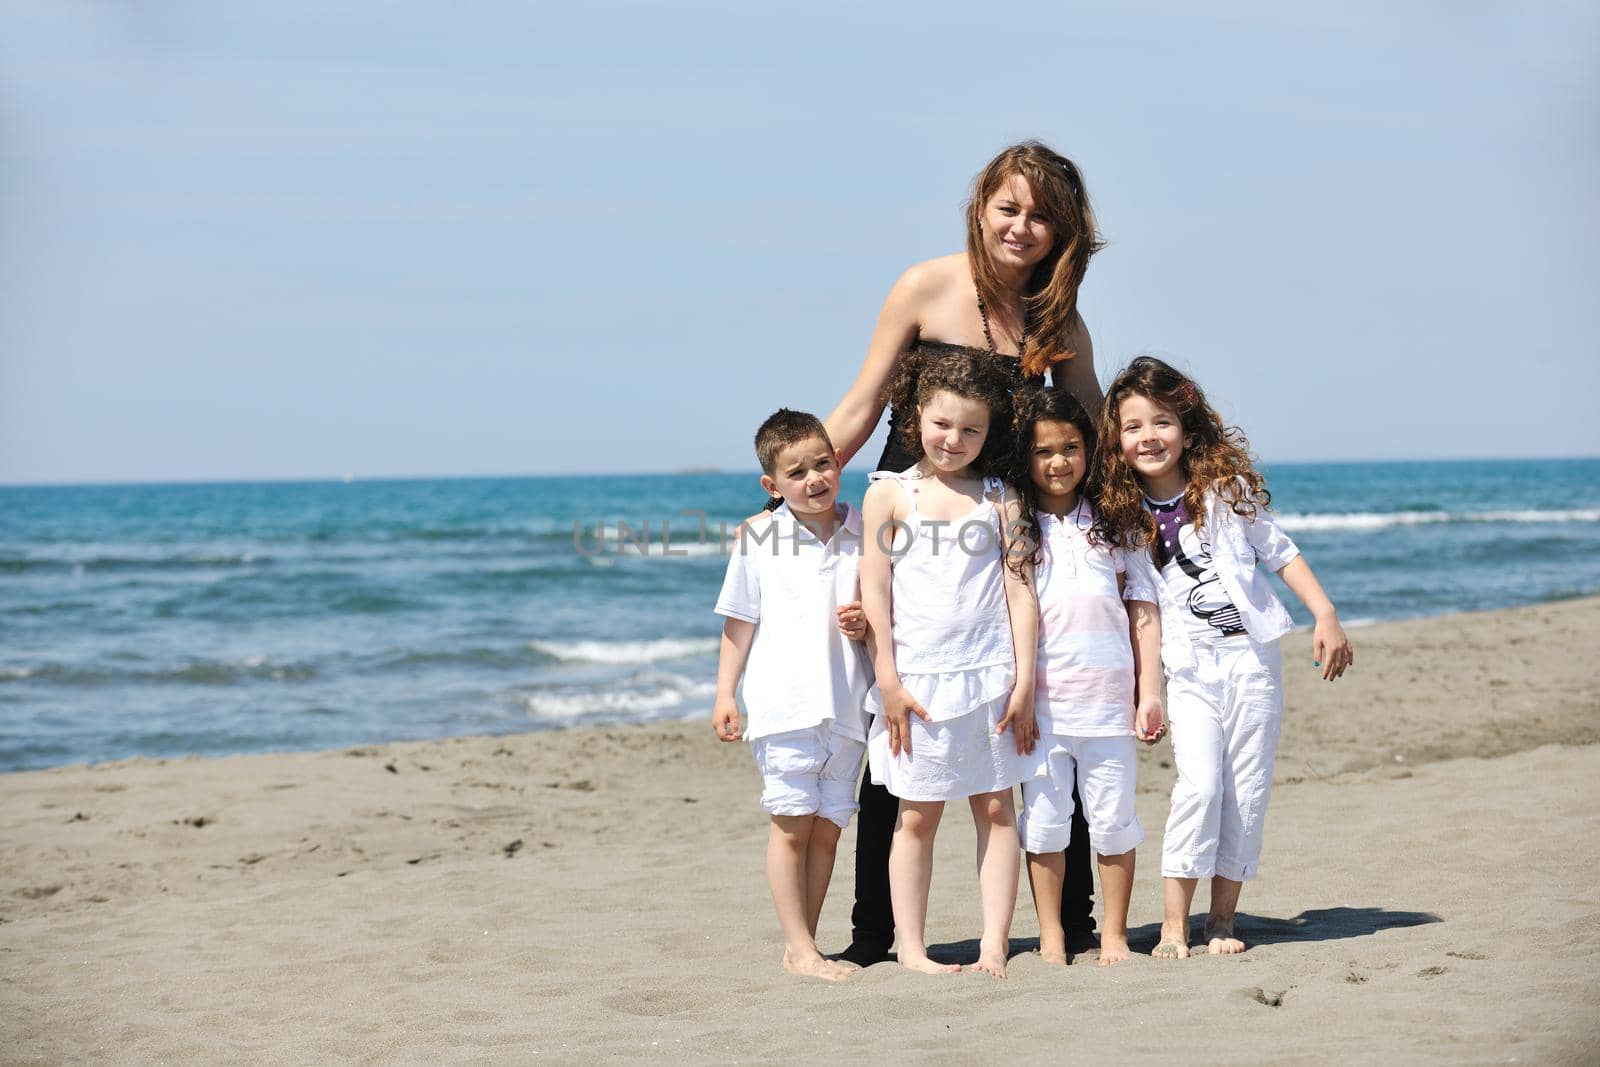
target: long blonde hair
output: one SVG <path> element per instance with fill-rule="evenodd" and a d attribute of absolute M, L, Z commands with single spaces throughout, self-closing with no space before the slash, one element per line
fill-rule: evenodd
<path fill-rule="evenodd" d="M 1022 356 L 1025 374 L 1042 375 L 1051 364 L 1075 357 L 1071 342 L 1077 320 L 1077 297 L 1090 258 L 1103 247 L 1080 171 L 1070 160 L 1037 141 L 1026 141 L 1004 149 L 976 177 L 966 211 L 968 256 L 979 297 L 987 308 L 1008 307 L 1007 291 L 982 241 L 983 207 L 1011 176 L 1021 176 L 1055 231 L 1054 247 L 1034 268 L 1023 294 L 1028 317 L 1028 344 Z"/>

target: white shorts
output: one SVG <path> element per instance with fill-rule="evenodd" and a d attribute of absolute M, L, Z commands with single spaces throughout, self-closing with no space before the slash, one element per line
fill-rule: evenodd
<path fill-rule="evenodd" d="M 1205 879 L 1216 875 L 1242 882 L 1256 875 L 1262 850 L 1263 830 L 1282 718 L 1281 657 L 1277 644 L 1262 645 L 1243 635 L 1209 645 L 1195 644 L 1196 666 L 1174 671 L 1167 681 L 1167 709 L 1177 773 L 1163 844 L 1162 868 L 1165 877 Z"/>
<path fill-rule="evenodd" d="M 1102 856 L 1119 856 L 1137 848 L 1145 834 L 1135 812 L 1137 759 L 1135 739 L 1131 736 L 1097 737 L 1069 737 L 1054 735 L 1041 738 L 1040 745 L 1047 749 L 1048 776 L 1022 782 L 1023 807 L 1017 823 L 1024 850 L 1036 854 L 1059 852 L 1068 846 L 1073 811 L 1072 790 L 1077 785 L 1094 850 Z"/>
<path fill-rule="evenodd" d="M 996 734 L 996 725 L 1005 716 L 1006 697 L 960 717 L 928 723 L 913 715 L 909 724 L 910 754 L 890 755 L 886 723 L 882 714 L 875 717 L 868 745 L 872 781 L 897 798 L 915 801 L 949 801 L 1012 788 L 1019 782 L 1045 773 L 1044 746 L 1039 743 L 1031 754 L 1018 755 L 1013 731 Z"/>
<path fill-rule="evenodd" d="M 764 782 L 762 806 L 770 815 L 799 816 L 818 814 L 845 829 L 859 806 L 855 792 L 866 748 L 864 743 L 834 730 L 830 722 L 814 727 L 768 735 L 751 741 L 751 749 Z"/>

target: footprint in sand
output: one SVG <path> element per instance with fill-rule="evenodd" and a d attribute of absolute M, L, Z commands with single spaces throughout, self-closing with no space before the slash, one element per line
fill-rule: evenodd
<path fill-rule="evenodd" d="M 29 900 L 42 899 L 54 895 L 65 887 L 60 884 L 48 885 L 23 888 L 17 891 L 16 895 Z"/>
<path fill-rule="evenodd" d="M 1236 995 L 1263 1005 L 1276 1008 L 1282 1006 L 1287 990 L 1280 991 L 1275 993 L 1269 993 L 1259 987 L 1244 987 L 1236 990 Z"/>
<path fill-rule="evenodd" d="M 643 992 L 634 994 L 620 994 L 606 997 L 603 1002 L 607 1007 L 624 1014 L 645 1017 L 661 1017 L 674 1014 L 685 1010 L 683 1000 L 680 996 L 664 992 Z"/>
<path fill-rule="evenodd" d="M 1489 958 L 1484 954 L 1473 952 L 1460 952 L 1450 951 L 1445 954 L 1453 958 L 1472 961 L 1482 961 Z"/>
<path fill-rule="evenodd" d="M 1416 973 L 1418 978 L 1432 978 L 1447 973 L 1447 968 L 1440 966 L 1431 966 L 1423 969 Z"/>

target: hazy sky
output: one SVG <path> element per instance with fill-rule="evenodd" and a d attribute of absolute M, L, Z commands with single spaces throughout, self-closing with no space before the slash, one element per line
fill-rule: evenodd
<path fill-rule="evenodd" d="M 885 290 L 909 263 L 961 248 L 960 208 L 974 172 L 1005 143 L 1038 136 L 1081 164 L 1110 246 L 1092 263 L 1082 300 L 1103 381 L 1130 356 L 1150 350 L 1188 366 L 1269 460 L 1600 453 L 1600 10 L 1591 3 L 1120 5 L 625 3 L 0 2 L 0 483 L 748 468 L 753 427 L 780 404 L 827 412 L 855 376 Z"/>

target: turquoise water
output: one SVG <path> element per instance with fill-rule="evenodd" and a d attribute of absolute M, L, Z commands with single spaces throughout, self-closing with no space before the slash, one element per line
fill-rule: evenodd
<path fill-rule="evenodd" d="M 751 474 L 0 489 L 0 770 L 146 755 L 209 754 L 332 747 L 361 742 L 707 715 L 720 622 L 710 611 L 724 569 L 718 533 L 754 511 L 763 498 Z M 1600 592 L 1600 460 L 1283 465 L 1268 470 L 1279 518 L 1295 537 L 1349 623 L 1506 606 Z M 859 501 L 866 477 L 845 478 L 846 497 Z M 663 554 L 663 525 L 670 526 L 671 554 Z"/>

